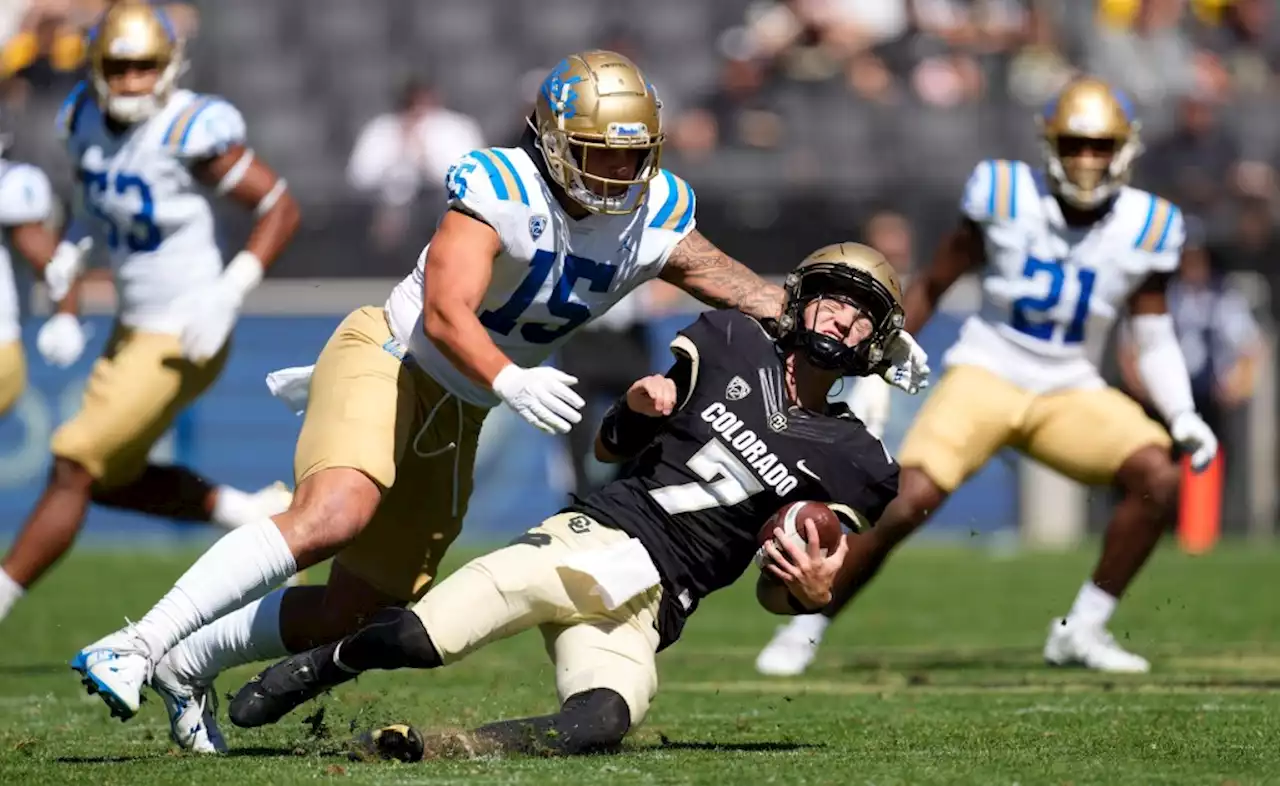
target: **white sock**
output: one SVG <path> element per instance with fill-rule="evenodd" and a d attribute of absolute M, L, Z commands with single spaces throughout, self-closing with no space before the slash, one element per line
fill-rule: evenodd
<path fill-rule="evenodd" d="M 812 614 L 800 615 L 793 618 L 791 625 L 794 630 L 807 636 L 812 642 L 817 643 L 821 641 L 825 632 L 831 621 L 825 614 Z"/>
<path fill-rule="evenodd" d="M 4 571 L 0 569 L 0 620 L 4 619 L 12 608 L 25 594 L 25 588 L 14 580 Z"/>
<path fill-rule="evenodd" d="M 254 495 L 226 485 L 220 485 L 217 489 L 213 511 L 211 517 L 214 523 L 228 529 L 234 529 L 257 520 L 262 516 L 254 499 Z"/>
<path fill-rule="evenodd" d="M 1070 620 L 1096 626 L 1105 627 L 1114 612 L 1118 602 L 1116 598 L 1098 587 L 1090 581 L 1086 581 L 1080 590 L 1068 615 Z"/>
<path fill-rule="evenodd" d="M 285 589 L 278 589 L 268 595 L 214 621 L 179 642 L 167 655 L 176 674 L 185 681 L 205 685 L 210 684 L 217 675 L 228 668 L 262 660 L 276 659 L 288 654 L 280 634 L 280 608 Z"/>
<path fill-rule="evenodd" d="M 225 614 L 261 597 L 296 572 L 295 560 L 282 534 L 271 519 L 263 517 L 224 535 L 181 576 L 170 591 L 135 625 L 136 634 L 144 641 L 153 662 L 157 661 L 180 640 Z"/>

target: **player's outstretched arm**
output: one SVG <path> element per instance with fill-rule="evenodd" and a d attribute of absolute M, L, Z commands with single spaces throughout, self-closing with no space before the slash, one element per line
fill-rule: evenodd
<path fill-rule="evenodd" d="M 937 251 L 930 267 L 912 281 L 904 295 L 904 307 L 906 314 L 905 330 L 912 335 L 918 333 L 932 316 L 941 297 L 964 274 L 980 267 L 986 260 L 981 226 L 971 219 L 963 218 L 958 226 L 944 238 Z"/>
<path fill-rule="evenodd" d="M 259 275 L 277 259 L 300 226 L 301 214 L 299 205 L 287 188 L 287 182 L 276 174 L 269 166 L 243 145 L 235 145 L 218 155 L 195 164 L 192 169 L 198 180 L 254 212 L 258 218 L 241 254 L 250 254 L 259 266 Z"/>
<path fill-rule="evenodd" d="M 1139 376 L 1150 397 L 1151 402 L 1169 426 L 1171 437 L 1185 450 L 1190 453 L 1192 466 L 1197 472 L 1207 468 L 1216 454 L 1218 446 L 1216 435 L 1196 412 L 1189 375 L 1172 317 L 1168 312 L 1166 291 L 1170 273 L 1155 273 L 1129 299 L 1130 326 L 1136 351 L 1136 365 Z"/>
<path fill-rule="evenodd" d="M 734 308 L 756 318 L 776 318 L 780 316 L 785 302 L 785 292 L 781 287 L 768 283 L 748 268 L 719 249 L 695 229 L 681 240 L 672 251 L 660 275 L 662 279 L 682 289 L 702 302 L 717 308 Z"/>

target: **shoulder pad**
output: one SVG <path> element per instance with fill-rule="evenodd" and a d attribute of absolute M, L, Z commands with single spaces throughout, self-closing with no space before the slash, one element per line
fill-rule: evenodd
<path fill-rule="evenodd" d="M 992 159 L 980 162 L 973 170 L 965 186 L 961 202 L 961 213 L 980 224 L 995 221 L 1009 221 L 1017 218 L 1020 210 L 1031 196 L 1030 167 L 1019 161 Z"/>
<path fill-rule="evenodd" d="M 509 152 L 498 148 L 487 148 L 469 152 L 449 168 L 445 180 L 449 206 L 459 208 L 484 220 L 490 220 L 493 210 L 521 205 L 527 208 L 530 204 L 529 191 Z"/>
<path fill-rule="evenodd" d="M 58 138 L 64 142 L 69 141 L 75 132 L 77 123 L 84 107 L 91 97 L 87 81 L 80 81 L 72 90 L 64 101 L 55 118 L 55 127 Z"/>
<path fill-rule="evenodd" d="M 232 104 L 218 96 L 197 95 L 176 114 L 165 131 L 163 144 L 173 155 L 189 159 L 204 159 L 216 157 L 234 146 L 244 144 L 246 137 L 246 126 L 243 116 Z"/>
<path fill-rule="evenodd" d="M 9 163 L 0 173 L 0 225 L 13 226 L 42 222 L 48 219 L 52 211 L 53 193 L 49 180 L 42 170 L 32 165 Z"/>
<path fill-rule="evenodd" d="M 693 189 L 686 181 L 663 168 L 650 183 L 646 203 L 649 211 L 648 228 L 661 229 L 678 233 L 682 235 L 692 232 L 696 225 L 695 213 L 696 207 L 696 196 Z"/>
<path fill-rule="evenodd" d="M 1152 194 L 1144 194 L 1146 203 L 1140 230 L 1136 233 L 1133 243 L 1133 249 L 1155 255 L 1150 265 L 1153 269 L 1162 272 L 1170 272 L 1177 268 L 1181 251 L 1185 238 L 1185 229 L 1181 210 L 1169 201 Z"/>

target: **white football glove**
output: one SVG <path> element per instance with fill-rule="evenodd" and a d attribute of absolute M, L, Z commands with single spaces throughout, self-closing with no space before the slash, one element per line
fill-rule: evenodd
<path fill-rule="evenodd" d="M 78 360 L 84 351 L 86 340 L 84 328 L 76 316 L 69 313 L 56 313 L 43 324 L 37 334 L 36 347 L 46 363 L 58 367 L 65 368 L 70 366 Z"/>
<path fill-rule="evenodd" d="M 1193 471 L 1198 473 L 1204 471 L 1212 462 L 1218 452 L 1218 441 L 1212 430 L 1196 412 L 1185 412 L 1175 418 L 1170 427 L 1170 432 L 1173 439 L 1184 452 L 1189 453 Z"/>
<path fill-rule="evenodd" d="M 582 419 L 581 409 L 585 406 L 585 401 L 569 387 L 578 382 L 577 378 L 551 367 L 523 368 L 510 363 L 500 371 L 493 381 L 492 388 L 504 403 L 532 425 L 547 433 L 564 434 Z"/>
<path fill-rule="evenodd" d="M 928 386 L 930 371 L 927 354 L 906 330 L 898 330 L 885 348 L 884 357 L 880 365 L 883 370 L 879 373 L 888 383 L 913 395 Z"/>
<path fill-rule="evenodd" d="M 93 247 L 92 237 L 86 237 L 74 244 L 65 240 L 59 243 L 52 257 L 44 270 L 44 277 L 49 289 L 50 298 L 55 302 L 60 302 L 65 298 L 84 267 L 85 260 Z"/>
<path fill-rule="evenodd" d="M 264 270 L 262 262 L 250 252 L 242 251 L 230 263 L 212 287 L 187 293 L 175 301 L 175 306 L 185 323 L 180 337 L 183 356 L 192 362 L 201 363 L 215 356 L 226 343 L 238 317 L 245 296 L 261 281 Z"/>
<path fill-rule="evenodd" d="M 890 414 L 891 394 L 889 385 L 880 377 L 869 376 L 858 379 L 855 384 L 849 402 L 850 409 L 865 424 L 868 431 L 878 439 L 882 439 Z"/>

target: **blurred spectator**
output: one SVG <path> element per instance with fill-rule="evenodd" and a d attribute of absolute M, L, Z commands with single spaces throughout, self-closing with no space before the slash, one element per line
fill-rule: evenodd
<path fill-rule="evenodd" d="M 1234 177 L 1233 171 L 1240 156 L 1238 141 L 1220 121 L 1220 104 L 1211 96 L 1189 95 L 1178 101 L 1176 124 L 1172 134 L 1151 144 L 1137 163 L 1140 182 L 1155 192 L 1174 201 L 1189 213 L 1207 215 L 1217 201 L 1228 194 Z"/>
<path fill-rule="evenodd" d="M 1223 240 L 1212 247 L 1211 254 L 1215 268 L 1225 271 L 1256 271 L 1267 278 L 1271 295 L 1272 319 L 1280 323 L 1280 267 L 1275 263 L 1280 257 L 1280 235 L 1276 234 L 1271 205 L 1267 199 L 1252 198 L 1244 200 L 1238 211 L 1235 222 L 1224 235 Z"/>
<path fill-rule="evenodd" d="M 375 117 L 360 132 L 347 166 L 347 179 L 352 187 L 376 199 L 377 210 L 371 230 L 373 242 L 381 249 L 393 248 L 404 239 L 411 223 L 410 203 L 423 191 L 443 193 L 445 177 L 449 167 L 467 152 L 485 146 L 480 127 L 474 119 L 443 107 L 434 88 L 425 82 L 411 78 L 401 90 L 394 111 Z"/>
<path fill-rule="evenodd" d="M 1276 87 L 1276 78 L 1280 71 L 1280 41 L 1275 23 L 1276 13 L 1274 0 L 1234 0 L 1219 9 L 1197 9 L 1204 22 L 1197 43 L 1217 56 L 1229 74 L 1234 91 L 1239 94 L 1258 96 L 1273 92 Z"/>
<path fill-rule="evenodd" d="M 719 84 L 715 90 L 695 102 L 695 106 L 680 116 L 672 126 L 671 140 L 672 146 L 689 157 L 702 157 L 720 147 L 768 149 L 778 147 L 784 139 L 784 122 L 773 105 L 773 92 L 766 83 L 766 68 L 761 62 L 747 59 L 729 59 L 724 62 Z"/>
<path fill-rule="evenodd" d="M 1099 29 L 1090 43 L 1088 69 L 1125 90 L 1134 101 L 1145 106 L 1153 106 L 1174 97 L 1188 93 L 1193 86 L 1192 47 L 1179 27 L 1183 9 L 1182 0 L 1103 0 L 1099 4 Z"/>
<path fill-rule="evenodd" d="M 906 276 L 915 269 L 916 264 L 911 224 L 906 217 L 899 213 L 889 210 L 879 210 L 873 214 L 864 227 L 864 242 L 884 255 L 900 276 Z"/>

